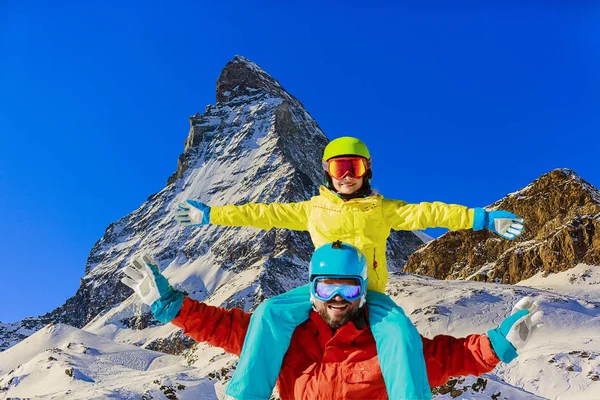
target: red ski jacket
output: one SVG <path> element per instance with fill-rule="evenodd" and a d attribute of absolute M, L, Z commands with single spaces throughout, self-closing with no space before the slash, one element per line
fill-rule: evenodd
<path fill-rule="evenodd" d="M 311 311 L 310 318 L 295 330 L 278 378 L 277 386 L 282 399 L 388 399 L 387 394 L 377 355 L 375 340 L 368 325 L 350 322 L 341 327 L 334 333 L 318 313 Z M 492 349 L 488 338 L 484 335 L 470 335 L 464 339 L 439 334 L 432 339 L 422 338 L 429 383 L 433 387 L 444 384 L 452 376 L 479 375 L 491 371 L 500 361 Z M 200 342 L 206 342 L 238 356 L 241 352 L 251 315 L 239 309 L 228 310 L 204 304 L 186 297 L 179 315 L 171 322 L 184 330 L 185 334 Z"/>

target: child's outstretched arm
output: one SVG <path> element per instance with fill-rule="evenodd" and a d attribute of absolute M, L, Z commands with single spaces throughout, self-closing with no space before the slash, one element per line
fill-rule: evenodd
<path fill-rule="evenodd" d="M 186 226 L 196 226 L 210 224 L 226 226 L 250 226 L 261 229 L 268 230 L 272 228 L 282 228 L 301 231 L 307 230 L 308 218 L 310 207 L 310 202 L 286 203 L 272 203 L 268 204 L 252 203 L 238 206 L 234 205 L 216 206 L 210 207 L 200 202 L 193 200 L 188 200 L 184 203 L 179 203 L 175 219 Z"/>
<path fill-rule="evenodd" d="M 469 208 L 464 206 L 439 202 L 424 202 L 416 204 L 408 204 L 402 201 L 385 199 L 383 203 L 383 209 L 384 217 L 393 230 L 422 230 L 428 228 L 440 227 L 455 230 L 467 229 L 480 230 L 485 228 L 507 239 L 511 240 L 521 235 L 524 228 L 523 224 L 524 220 L 509 212 L 501 210 L 489 212 L 482 208 Z"/>

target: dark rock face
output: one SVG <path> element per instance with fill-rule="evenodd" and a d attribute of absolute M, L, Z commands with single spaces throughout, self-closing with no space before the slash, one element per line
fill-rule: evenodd
<path fill-rule="evenodd" d="M 0 352 L 18 343 L 45 326 L 46 322 L 39 318 L 32 318 L 30 317 L 18 322 L 5 324 L 0 323 Z"/>
<path fill-rule="evenodd" d="M 278 82 L 257 65 L 251 61 L 237 54 L 232 61 L 228 62 L 222 71 L 217 81 L 216 100 L 218 105 L 229 102 L 245 101 L 259 92 L 266 93 L 274 97 L 278 97 L 285 100 L 297 102 L 297 100 L 284 90 Z"/>
<path fill-rule="evenodd" d="M 491 205 L 487 210 L 502 209 L 515 213 L 525 219 L 525 228 L 523 236 L 512 241 L 505 240 L 487 230 L 475 232 L 471 231 L 450 232 L 424 246 L 411 256 L 406 266 L 405 271 L 443 279 L 469 279 L 483 281 L 493 281 L 513 284 L 541 272 L 560 272 L 571 268 L 579 263 L 600 264 L 600 192 L 572 171 L 565 169 L 556 169 L 542 176 L 525 188 L 513 193 Z"/>
<path fill-rule="evenodd" d="M 187 336 L 183 335 L 181 331 L 180 331 L 167 338 L 162 338 L 156 339 L 150 343 L 146 344 L 145 348 L 150 350 L 157 351 L 164 353 L 176 355 L 182 355 L 185 351 L 191 349 L 198 343 Z"/>

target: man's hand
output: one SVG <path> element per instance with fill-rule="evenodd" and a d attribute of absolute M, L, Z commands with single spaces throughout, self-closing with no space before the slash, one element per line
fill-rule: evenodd
<path fill-rule="evenodd" d="M 177 316 L 182 305 L 184 296 L 183 292 L 173 289 L 166 278 L 159 271 L 158 265 L 151 255 L 144 254 L 133 259 L 130 265 L 127 265 L 123 270 L 126 276 L 120 281 L 124 284 L 134 290 L 143 302 L 151 307 L 155 318 L 160 321 L 165 323 L 170 321 Z"/>
<path fill-rule="evenodd" d="M 534 332 L 542 328 L 544 324 L 541 322 L 543 315 L 543 311 L 538 311 L 539 305 L 537 301 L 532 301 L 531 297 L 525 297 L 518 302 L 513 308 L 511 315 L 502 322 L 499 328 L 488 331 L 487 335 L 495 352 L 502 361 L 508 363 L 517 357 L 517 351 L 523 348 L 531 338 Z"/>
<path fill-rule="evenodd" d="M 507 211 L 501 210 L 489 212 L 482 208 L 475 208 L 475 212 L 473 230 L 480 230 L 485 228 L 507 239 L 511 240 L 521 235 L 524 228 L 524 220 L 516 215 Z"/>
<path fill-rule="evenodd" d="M 120 281 L 136 292 L 142 301 L 144 303 L 151 306 L 155 301 L 168 294 L 169 283 L 158 271 L 157 262 L 149 255 L 144 254 L 133 259 L 130 265 L 127 265 L 123 270 L 126 276 Z M 158 283 L 160 283 L 160 290 Z"/>
<path fill-rule="evenodd" d="M 186 226 L 198 226 L 210 224 L 210 207 L 196 200 L 187 200 L 184 202 L 180 202 L 177 206 L 178 208 L 175 215 L 175 219 L 183 225 Z"/>

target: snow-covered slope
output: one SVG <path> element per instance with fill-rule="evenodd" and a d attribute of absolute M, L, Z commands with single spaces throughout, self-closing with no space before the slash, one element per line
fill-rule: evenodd
<path fill-rule="evenodd" d="M 449 384 L 434 390 L 436 399 L 577 399 L 600 400 L 600 293 L 592 288 L 600 279 L 600 267 L 581 265 L 568 272 L 533 278 L 516 286 L 466 281 L 447 281 L 405 274 L 395 274 L 390 278 L 389 292 L 411 317 L 422 334 L 429 337 L 442 333 L 457 336 L 484 332 L 496 326 L 508 315 L 513 304 L 525 295 L 538 297 L 545 314 L 545 328 L 511 365 L 500 364 L 492 374 L 451 380 Z M 205 344 L 198 345 L 183 356 L 170 356 L 126 344 L 146 341 L 145 336 L 164 337 L 179 330 L 170 325 L 148 328 L 142 331 L 113 326 L 112 337 L 110 331 L 111 323 L 119 320 L 115 313 L 92 323 L 85 329 L 103 328 L 103 337 L 62 325 L 47 327 L 14 347 L 0 354 L 0 398 L 37 396 L 44 399 L 81 399 L 100 398 L 135 399 L 166 398 L 165 391 L 172 393 L 170 398 L 189 399 L 221 399 L 237 358 Z M 236 285 L 227 285 L 228 292 L 207 299 L 208 303 L 219 304 L 237 289 Z M 72 377 L 65 372 L 73 368 Z M 110 336 L 121 344 L 106 338 Z"/>
<path fill-rule="evenodd" d="M 177 391 L 186 393 L 187 398 L 205 399 L 215 397 L 214 387 L 208 378 L 200 376 L 195 368 L 185 367 L 183 358 L 147 350 L 135 346 L 121 344 L 63 324 L 47 326 L 17 345 L 0 354 L 0 398 L 81 399 L 152 399 L 166 399 L 169 394 Z"/>
<path fill-rule="evenodd" d="M 524 296 L 533 296 L 539 299 L 545 314 L 545 327 L 510 365 L 501 364 L 493 374 L 510 384 L 546 398 L 557 399 L 600 399 L 600 296 L 598 292 L 580 294 L 577 290 L 563 292 L 561 288 L 568 287 L 572 278 L 572 270 L 560 274 L 533 278 L 517 286 L 461 281 L 438 280 L 406 274 L 392 280 L 389 291 L 413 320 L 422 334 L 429 337 L 443 333 L 459 336 L 464 336 L 470 333 L 482 333 L 497 326 L 509 313 L 514 303 Z M 600 266 L 578 266 L 581 271 L 590 270 L 589 275 L 597 282 Z M 537 288 L 548 288 L 554 285 L 557 290 Z"/>
<path fill-rule="evenodd" d="M 571 295 L 583 300 L 588 300 L 592 302 L 600 303 L 600 269 L 596 266 L 584 264 L 579 264 L 572 269 L 558 273 L 545 275 L 544 273 L 540 273 L 529 279 L 520 282 L 516 285 L 549 290 Z"/>

